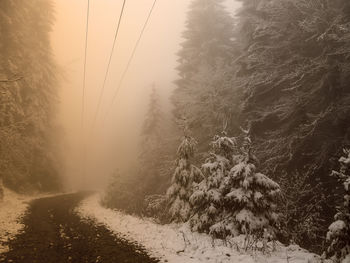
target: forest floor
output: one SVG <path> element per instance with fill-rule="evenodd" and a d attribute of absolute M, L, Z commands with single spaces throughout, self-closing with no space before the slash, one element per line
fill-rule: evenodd
<path fill-rule="evenodd" d="M 73 211 L 78 205 L 87 195 L 87 193 L 80 193 L 76 194 L 69 194 L 43 198 L 32 201 L 22 219 L 23 228 L 14 238 L 10 239 L 6 245 L 10 248 L 0 255 L 0 262 L 13 263 L 54 263 L 73 262 L 78 263 L 91 262 L 116 263 L 131 262 L 135 263 L 139 262 L 146 263 L 158 262 L 158 260 L 147 255 L 144 249 L 135 243 L 130 242 L 115 235 L 103 225 L 88 219 L 83 219 Z"/>

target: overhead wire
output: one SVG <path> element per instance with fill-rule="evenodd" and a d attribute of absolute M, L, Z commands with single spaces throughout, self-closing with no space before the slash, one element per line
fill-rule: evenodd
<path fill-rule="evenodd" d="M 87 0 L 87 10 L 86 19 L 85 40 L 85 47 L 84 56 L 83 77 L 83 85 L 81 107 L 81 133 L 84 133 L 84 125 L 85 107 L 85 103 L 86 83 L 86 76 L 87 60 L 88 40 L 89 26 L 90 6 L 90 0 Z M 81 174 L 82 178 L 80 179 L 84 180 L 86 170 L 85 167 L 86 155 L 86 151 L 85 136 L 82 136 L 82 161 Z"/>
<path fill-rule="evenodd" d="M 84 63 L 83 72 L 83 85 L 82 100 L 81 119 L 81 128 L 83 131 L 84 125 L 85 107 L 85 101 L 86 83 L 86 71 L 87 59 L 88 41 L 89 24 L 90 6 L 90 0 L 88 0 L 87 3 L 87 9 L 86 22 L 85 41 Z"/>
<path fill-rule="evenodd" d="M 109 72 L 112 59 L 115 47 L 116 42 L 119 32 L 120 27 L 124 12 L 126 1 L 127 0 L 123 0 L 123 2 L 122 7 L 120 12 L 118 21 L 117 26 L 115 32 L 112 48 L 110 54 L 108 63 L 104 79 L 102 87 L 100 93 L 97 106 L 93 120 L 92 124 L 92 128 L 91 130 L 93 131 L 96 124 L 97 119 L 100 109 L 103 96 L 105 89 L 105 87 Z"/>
<path fill-rule="evenodd" d="M 149 22 L 157 2 L 157 0 L 154 0 L 154 1 L 150 9 L 147 17 L 145 21 L 141 31 L 137 40 L 134 46 L 133 50 L 125 68 L 118 83 L 117 88 L 112 98 L 112 101 L 104 117 L 105 120 L 113 105 L 118 95 L 125 78 L 127 73 L 134 58 L 138 47 L 144 34 L 146 28 Z"/>

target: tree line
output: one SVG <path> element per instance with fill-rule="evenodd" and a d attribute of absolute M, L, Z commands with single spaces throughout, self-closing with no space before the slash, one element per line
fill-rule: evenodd
<path fill-rule="evenodd" d="M 50 33 L 54 21 L 52 1 L 46 0 L 26 1 L 6 0 L 0 3 L 0 114 L 0 179 L 6 187 L 20 192 L 47 191 L 57 190 L 60 186 L 60 181 L 58 177 L 58 160 L 57 156 L 59 147 L 57 139 L 60 133 L 55 118 L 58 102 L 57 94 L 58 84 L 57 73 L 58 69 L 53 58 L 50 41 Z"/>

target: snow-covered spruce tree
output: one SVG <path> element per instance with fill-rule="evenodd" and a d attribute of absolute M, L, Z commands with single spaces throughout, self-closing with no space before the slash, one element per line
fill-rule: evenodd
<path fill-rule="evenodd" d="M 176 167 L 173 176 L 172 180 L 172 184 L 169 188 L 166 195 L 169 208 L 169 213 L 172 221 L 179 222 L 186 222 L 189 218 L 191 214 L 192 207 L 190 203 L 189 199 L 193 192 L 194 185 L 199 182 L 203 180 L 203 175 L 200 169 L 192 164 L 191 163 L 191 159 L 194 155 L 195 147 L 197 143 L 195 139 L 186 134 L 186 131 L 185 134 L 177 152 L 178 158 L 176 162 Z"/>
<path fill-rule="evenodd" d="M 345 192 L 343 205 L 338 208 L 338 212 L 335 216 L 335 221 L 329 226 L 329 230 L 327 234 L 327 240 L 331 243 L 327 251 L 328 255 L 332 257 L 336 262 L 349 263 L 350 261 L 350 187 L 350 149 L 344 149 L 345 157 L 341 157 L 339 160 L 341 166 L 339 172 L 335 171 L 332 172 L 332 176 L 334 176 L 340 180 L 343 183 Z"/>
<path fill-rule="evenodd" d="M 249 240 L 255 240 L 264 236 L 268 233 L 274 233 L 274 225 L 279 217 L 275 211 L 277 198 L 280 192 L 280 186 L 275 182 L 262 173 L 257 172 L 256 165 L 258 161 L 252 153 L 251 140 L 249 135 L 249 131 L 245 131 L 245 137 L 242 144 L 240 157 L 237 164 L 233 167 L 224 183 L 223 190 L 225 197 L 225 202 L 224 213 L 221 225 L 229 226 L 232 231 L 230 234 L 234 235 L 236 231 L 241 234 L 245 234 Z"/>
<path fill-rule="evenodd" d="M 202 167 L 203 172 L 204 170 L 205 179 L 196 186 L 195 190 L 190 199 L 191 203 L 194 208 L 193 216 L 191 218 L 190 223 L 192 230 L 202 232 L 210 233 L 216 237 L 224 237 L 227 233 L 226 226 L 222 226 L 218 232 L 216 223 L 221 221 L 221 217 L 223 212 L 224 202 L 224 197 L 222 194 L 222 184 L 228 175 L 233 163 L 233 156 L 235 152 L 236 143 L 235 139 L 227 136 L 226 132 L 222 132 L 222 136 L 216 135 L 210 144 L 212 149 L 208 157 Z"/>

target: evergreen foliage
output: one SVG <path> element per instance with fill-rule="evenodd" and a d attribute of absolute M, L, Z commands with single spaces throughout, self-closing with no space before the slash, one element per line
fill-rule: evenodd
<path fill-rule="evenodd" d="M 192 194 L 194 185 L 202 180 L 203 176 L 201 170 L 192 164 L 190 160 L 194 157 L 195 146 L 197 143 L 194 138 L 190 137 L 189 135 L 185 134 L 179 147 L 177 153 L 178 159 L 177 157 L 176 166 L 172 180 L 171 185 L 167 191 L 166 195 L 169 208 L 169 213 L 172 221 L 177 222 L 186 222 L 189 218 L 191 214 L 192 207 L 189 199 Z"/>
<path fill-rule="evenodd" d="M 164 117 L 161 108 L 159 95 L 154 85 L 150 94 L 148 110 L 144 121 L 141 133 L 141 153 L 139 157 L 139 176 L 142 178 L 143 186 L 149 189 L 145 189 L 145 194 L 159 193 L 159 189 L 163 189 L 166 184 L 167 178 L 161 174 L 161 168 L 167 157 L 167 147 L 164 146 L 169 142 L 166 136 L 166 127 Z"/>
<path fill-rule="evenodd" d="M 276 203 L 280 190 L 279 185 L 263 174 L 256 172 L 255 164 L 258 162 L 251 151 L 251 140 L 247 133 L 242 140 L 240 150 L 235 138 L 227 137 L 225 133 L 221 136 L 215 136 L 213 142 L 211 143 L 213 152 L 202 167 L 204 171 L 205 178 L 196 188 L 190 199 L 194 206 L 194 214 L 191 219 L 192 230 L 209 233 L 216 238 L 225 238 L 228 236 L 235 236 L 239 234 L 244 234 L 248 237 L 260 238 L 264 237 L 269 233 L 273 235 L 277 221 Z"/>
<path fill-rule="evenodd" d="M 226 227 L 231 227 L 222 225 L 223 229 L 218 230 L 214 229 L 219 221 L 221 221 L 222 214 L 224 211 L 224 196 L 222 192 L 222 186 L 230 171 L 233 165 L 233 157 L 236 147 L 236 142 L 235 138 L 228 137 L 224 131 L 221 136 L 217 135 L 212 139 L 211 146 L 212 150 L 202 167 L 205 179 L 196 186 L 194 192 L 190 198 L 190 200 L 194 207 L 193 215 L 190 222 L 192 230 L 202 232 L 210 233 L 217 237 L 222 237 L 227 235 Z"/>
<path fill-rule="evenodd" d="M 327 251 L 328 255 L 333 257 L 336 262 L 349 262 L 350 258 L 350 150 L 346 149 L 344 151 L 345 157 L 341 157 L 339 160 L 341 166 L 339 171 L 333 171 L 332 176 L 336 177 L 343 184 L 345 193 L 344 194 L 344 201 L 342 205 L 338 209 L 338 213 L 334 216 L 335 221 L 329 226 L 329 230 L 327 234 L 327 240 L 331 243 Z"/>
<path fill-rule="evenodd" d="M 0 2 L 0 33 L 1 37 L 0 50 L 0 138 L 1 142 L 0 151 L 0 176 L 3 180 L 4 185 L 18 191 L 39 190 L 53 190 L 59 188 L 57 155 L 58 147 L 57 142 L 58 130 L 54 120 L 57 103 L 57 79 L 55 73 L 57 69 L 51 52 L 50 33 L 53 22 L 53 8 L 50 0 L 25 1 L 8 0 Z"/>
<path fill-rule="evenodd" d="M 225 118 L 229 118 L 230 123 L 235 123 L 235 113 L 239 110 L 232 106 L 234 101 L 238 101 L 238 97 L 233 95 L 232 86 L 232 80 L 234 73 L 234 68 L 231 64 L 233 58 L 236 54 L 233 42 L 233 19 L 222 4 L 223 0 L 194 0 L 190 6 L 190 10 L 187 15 L 186 29 L 182 35 L 184 40 L 181 44 L 181 48 L 178 54 L 178 65 L 177 69 L 180 77 L 176 82 L 177 87 L 173 94 L 172 99 L 174 106 L 174 114 L 177 119 L 187 115 L 190 128 L 194 135 L 198 140 L 198 149 L 200 154 L 207 151 L 208 142 L 215 133 L 220 132 L 221 121 Z"/>
<path fill-rule="evenodd" d="M 237 74 L 241 77 L 245 92 L 244 111 L 246 117 L 252 121 L 252 135 L 255 139 L 258 157 L 262 160 L 263 168 L 277 174 L 280 169 L 299 170 L 301 174 L 315 180 L 317 176 L 327 180 L 328 168 L 331 164 L 328 158 L 336 153 L 336 148 L 345 141 L 348 134 L 347 124 L 349 120 L 349 92 L 347 86 L 349 82 L 349 67 L 347 38 L 350 32 L 350 18 L 347 12 L 349 4 L 345 1 L 337 1 L 315 0 L 311 1 L 301 0 L 272 1 L 261 0 L 257 1 L 243 1 L 243 7 L 239 13 L 240 23 L 239 40 L 242 44 L 242 55 L 238 61 L 241 70 Z"/>
<path fill-rule="evenodd" d="M 273 234 L 278 217 L 276 210 L 276 204 L 280 191 L 279 185 L 264 174 L 258 172 L 256 167 L 257 161 L 256 157 L 252 154 L 251 140 L 247 131 L 241 149 L 242 153 L 235 166 L 231 169 L 227 179 L 224 183 L 223 187 L 223 191 L 225 195 L 225 215 L 224 220 L 225 224 L 235 224 L 238 232 L 246 235 L 254 236 L 258 238 L 262 238 L 266 232 Z"/>
<path fill-rule="evenodd" d="M 239 66 L 237 74 L 241 88 L 244 92 L 242 119 L 252 121 L 251 133 L 256 146 L 255 151 L 261 163 L 262 172 L 269 173 L 276 182 L 282 174 L 297 174 L 303 177 L 313 186 L 324 182 L 323 186 L 315 189 L 314 196 L 320 196 L 325 192 L 330 194 L 335 192 L 336 180 L 329 182 L 328 171 L 334 167 L 333 158 L 341 146 L 349 144 L 350 96 L 348 85 L 350 81 L 349 47 L 350 25 L 349 1 L 343 0 L 330 1 L 326 0 L 259 0 L 255 1 L 243 0 L 241 9 L 238 15 L 238 31 L 236 39 L 241 47 L 241 55 L 236 62 Z M 322 229 L 325 230 L 331 220 L 329 209 L 333 207 L 335 198 L 331 197 L 323 207 L 319 217 L 323 223 Z M 319 248 L 309 244 L 306 248 L 319 252 Z M 323 242 L 317 242 L 317 246 Z"/>

